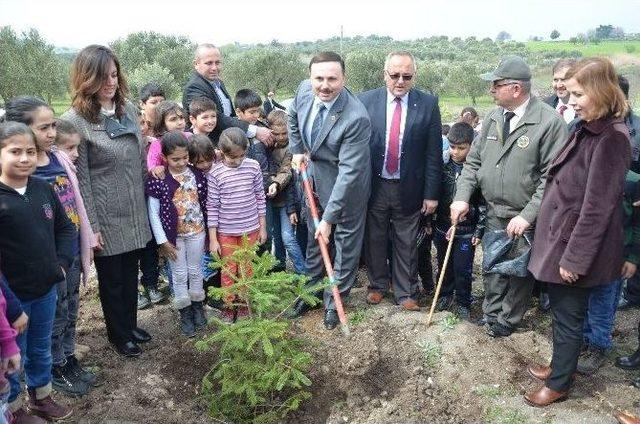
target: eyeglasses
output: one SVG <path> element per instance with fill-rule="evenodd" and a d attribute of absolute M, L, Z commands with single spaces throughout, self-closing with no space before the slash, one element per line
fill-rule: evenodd
<path fill-rule="evenodd" d="M 409 75 L 395 74 L 391 74 L 387 71 L 385 71 L 389 77 L 391 79 L 395 81 L 402 79 L 402 80 L 407 81 L 411 81 L 414 75 L 410 74 Z"/>
<path fill-rule="evenodd" d="M 507 82 L 499 84 L 494 83 L 493 82 L 492 87 L 497 89 L 498 88 L 503 86 L 519 84 L 518 82 Z"/>

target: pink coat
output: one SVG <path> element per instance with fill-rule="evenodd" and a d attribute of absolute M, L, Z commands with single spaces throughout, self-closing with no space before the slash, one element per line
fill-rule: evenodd
<path fill-rule="evenodd" d="M 88 276 L 90 271 L 92 255 L 92 249 L 98 245 L 89 221 L 85 206 L 80 191 L 78 180 L 76 174 L 76 167 L 66 153 L 53 148 L 52 152 L 56 157 L 66 172 L 70 181 L 74 195 L 77 209 L 80 221 L 80 255 L 82 266 L 83 282 L 86 282 Z"/>

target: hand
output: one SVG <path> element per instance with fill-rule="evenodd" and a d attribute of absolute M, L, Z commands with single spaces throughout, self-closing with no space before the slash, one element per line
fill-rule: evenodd
<path fill-rule="evenodd" d="M 160 180 L 164 179 L 165 175 L 165 167 L 163 166 L 156 166 L 150 170 L 150 174 L 151 174 L 153 178 Z"/>
<path fill-rule="evenodd" d="M 276 196 L 277 192 L 277 187 L 279 186 L 275 182 L 270 185 L 269 184 L 267 195 L 270 198 L 272 198 Z"/>
<path fill-rule="evenodd" d="M 210 252 L 215 255 L 221 256 L 221 246 L 219 243 L 217 239 L 213 238 L 214 239 L 211 239 L 209 247 Z"/>
<path fill-rule="evenodd" d="M 162 244 L 161 244 L 159 248 L 160 254 L 166 258 L 170 259 L 175 261 L 177 258 L 177 250 L 175 246 L 168 241 Z"/>
<path fill-rule="evenodd" d="M 640 207 L 640 200 L 633 202 L 633 206 L 636 207 Z"/>
<path fill-rule="evenodd" d="M 508 237 L 522 236 L 527 229 L 532 225 L 519 215 L 518 215 L 511 219 L 508 224 L 506 230 Z"/>
<path fill-rule="evenodd" d="M 306 156 L 303 154 L 293 154 L 292 157 L 292 167 L 297 171 L 298 171 L 301 164 L 305 162 L 306 162 Z"/>
<path fill-rule="evenodd" d="M 433 231 L 433 228 L 431 222 L 428 223 L 424 225 L 425 233 L 428 235 L 432 235 Z"/>
<path fill-rule="evenodd" d="M 14 329 L 20 334 L 24 332 L 26 330 L 29 320 L 28 316 L 23 312 L 11 325 L 13 329 Z"/>
<path fill-rule="evenodd" d="M 20 370 L 21 360 L 20 352 L 14 355 L 6 358 L 2 358 L 2 369 L 9 374 L 12 374 Z"/>
<path fill-rule="evenodd" d="M 294 226 L 298 225 L 298 217 L 296 212 L 294 212 L 289 215 L 289 219 L 292 225 Z"/>
<path fill-rule="evenodd" d="M 101 232 L 94 233 L 96 245 L 94 248 L 96 250 L 103 250 L 104 246 L 104 240 L 101 234 Z"/>
<path fill-rule="evenodd" d="M 272 147 L 274 143 L 274 139 L 271 130 L 267 128 L 263 127 L 257 127 L 256 129 L 256 133 L 255 138 L 262 142 L 264 144 L 268 147 Z"/>
<path fill-rule="evenodd" d="M 319 223 L 318 227 L 315 232 L 315 239 L 319 240 L 320 238 L 327 244 L 329 244 L 330 237 L 332 229 L 332 225 L 323 220 Z"/>
<path fill-rule="evenodd" d="M 438 201 L 434 200 L 424 199 L 423 202 L 422 209 L 421 207 L 421 212 L 423 215 L 427 215 L 435 213 L 436 210 L 438 205 Z"/>
<path fill-rule="evenodd" d="M 469 211 L 469 203 L 462 201 L 453 201 L 450 207 L 450 217 L 452 225 L 457 225 L 458 222 L 463 221 Z"/>
<path fill-rule="evenodd" d="M 261 225 L 259 232 L 259 236 L 258 240 L 261 245 L 265 243 L 266 242 L 268 237 L 266 228 L 262 226 Z"/>
<path fill-rule="evenodd" d="M 472 237 L 471 243 L 472 241 L 472 246 L 476 246 L 480 244 L 481 240 L 481 239 L 476 237 Z"/>
<path fill-rule="evenodd" d="M 572 284 L 576 282 L 578 278 L 578 274 L 564 269 L 563 267 L 559 267 L 559 272 L 562 279 L 566 282 L 570 284 Z"/>
<path fill-rule="evenodd" d="M 621 274 L 623 279 L 628 279 L 634 276 L 637 270 L 637 265 L 633 263 L 626 261 L 625 261 L 622 268 Z"/>
<path fill-rule="evenodd" d="M 452 239 L 451 238 L 453 234 L 453 226 L 450 226 L 445 235 L 445 239 L 448 241 Z"/>

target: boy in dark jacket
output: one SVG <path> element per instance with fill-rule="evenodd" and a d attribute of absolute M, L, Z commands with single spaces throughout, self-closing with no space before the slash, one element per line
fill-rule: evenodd
<path fill-rule="evenodd" d="M 469 310 L 471 303 L 471 293 L 472 271 L 475 247 L 482 238 L 486 208 L 479 192 L 475 193 L 470 202 L 470 210 L 465 220 L 458 223 L 452 248 L 441 289 L 437 309 L 440 311 L 448 309 L 453 305 L 454 291 L 457 304 L 457 314 L 464 319 L 469 319 Z M 449 209 L 455 195 L 457 179 L 461 173 L 474 136 L 473 128 L 468 123 L 460 122 L 452 126 L 447 136 L 450 145 L 449 152 L 450 159 L 443 167 L 442 188 L 435 219 L 434 243 L 437 250 L 438 267 L 441 272 L 448 243 L 448 233 L 451 227 L 450 214 Z"/>

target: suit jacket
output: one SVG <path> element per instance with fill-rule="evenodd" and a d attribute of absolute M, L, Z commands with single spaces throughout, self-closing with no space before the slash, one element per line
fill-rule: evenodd
<path fill-rule="evenodd" d="M 249 128 L 247 123 L 236 118 L 235 110 L 231 99 L 223 83 L 221 81 L 221 89 L 225 95 L 229 100 L 231 104 L 231 116 L 224 115 L 221 100 L 209 81 L 196 72 L 194 72 L 191 78 L 186 85 L 184 89 L 182 102 L 184 108 L 188 114 L 189 103 L 194 99 L 203 97 L 208 98 L 216 103 L 217 111 L 217 124 L 215 128 L 209 136 L 212 141 L 216 143 L 222 131 L 227 128 L 232 127 L 238 127 L 245 131 Z"/>
<path fill-rule="evenodd" d="M 371 131 L 370 121 L 366 109 L 348 89 L 344 88 L 331 108 L 326 114 L 322 129 L 312 147 L 306 136 L 306 126 L 314 101 L 314 95 L 309 80 L 301 82 L 289 111 L 289 137 L 290 149 L 293 154 L 307 153 L 309 157 L 309 171 L 323 211 L 322 219 L 331 224 L 339 223 L 354 216 L 363 214 L 369 198 L 371 176 L 369 142 Z"/>
<path fill-rule="evenodd" d="M 424 199 L 438 200 L 442 175 L 442 139 L 440 111 L 437 98 L 413 88 L 409 93 L 406 119 L 401 146 L 400 181 L 400 188 L 403 211 L 408 214 L 414 213 L 421 208 Z M 367 109 L 372 125 L 370 144 L 373 175 L 372 186 L 372 197 L 376 192 L 384 163 L 386 144 L 387 88 L 383 87 L 362 93 L 359 98 Z"/>
<path fill-rule="evenodd" d="M 279 109 L 285 111 L 287 109 L 276 101 L 271 99 L 267 97 L 264 102 L 263 105 L 263 109 L 266 117 L 267 116 L 268 116 L 270 112 L 274 110 L 275 109 Z"/>
<path fill-rule="evenodd" d="M 555 109 L 558 103 L 559 99 L 556 94 L 553 94 L 543 99 L 543 102 L 549 105 Z"/>
<path fill-rule="evenodd" d="M 630 163 L 629 133 L 622 119 L 606 118 L 582 124 L 560 151 L 550 166 L 536 227 L 535 240 L 528 268 L 538 280 L 566 285 L 559 275 L 560 266 L 581 276 L 574 285 L 584 287 L 606 284 L 619 278 L 623 262 L 624 237 L 623 232 L 623 191 L 626 171 Z"/>

